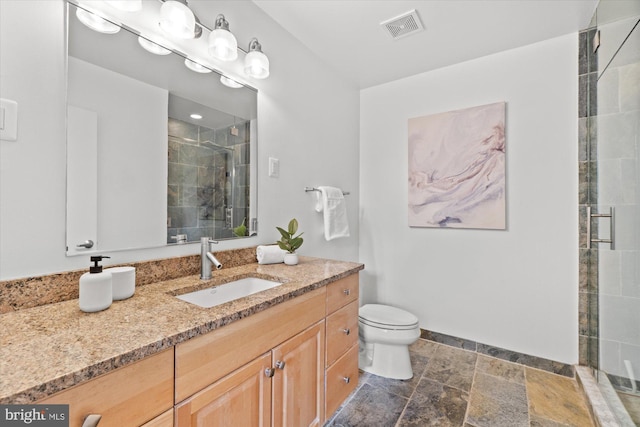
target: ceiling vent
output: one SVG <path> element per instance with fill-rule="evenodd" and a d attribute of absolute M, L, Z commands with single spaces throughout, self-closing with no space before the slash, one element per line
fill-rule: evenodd
<path fill-rule="evenodd" d="M 380 25 L 386 28 L 393 39 L 399 39 L 422 31 L 424 28 L 415 9 L 380 23 Z"/>

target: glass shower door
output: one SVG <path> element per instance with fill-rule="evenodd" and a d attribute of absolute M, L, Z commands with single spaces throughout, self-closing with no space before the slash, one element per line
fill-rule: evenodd
<path fill-rule="evenodd" d="M 598 318 L 598 366 L 602 380 L 610 382 L 636 425 L 640 425 L 640 196 L 640 32 L 638 16 L 604 24 L 598 23 L 601 45 L 598 52 L 597 117 L 591 132 L 595 140 L 591 145 L 590 159 L 595 160 L 596 170 L 591 175 L 591 185 L 595 203 L 591 205 L 591 246 L 595 249 L 592 259 L 597 262 Z"/>

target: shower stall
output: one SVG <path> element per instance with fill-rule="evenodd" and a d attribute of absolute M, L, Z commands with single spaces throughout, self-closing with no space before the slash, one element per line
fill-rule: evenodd
<path fill-rule="evenodd" d="M 640 2 L 601 1 L 592 22 L 592 28 L 580 34 L 581 40 L 580 74 L 581 86 L 580 124 L 581 143 L 580 162 L 581 182 L 580 197 L 582 222 L 581 259 L 581 303 L 585 309 L 581 309 L 581 362 L 591 367 L 604 396 L 621 425 L 640 425 L 640 25 Z"/>

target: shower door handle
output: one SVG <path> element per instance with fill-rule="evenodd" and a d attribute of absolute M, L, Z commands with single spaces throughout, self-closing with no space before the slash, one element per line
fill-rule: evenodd
<path fill-rule="evenodd" d="M 587 218 L 586 230 L 587 244 L 587 249 L 591 249 L 591 243 L 610 243 L 610 250 L 615 250 L 615 208 L 610 206 L 610 212 L 607 214 L 598 214 L 592 213 L 592 209 L 590 205 L 586 208 Z M 593 218 L 610 218 L 610 239 L 591 238 L 591 222 Z"/>

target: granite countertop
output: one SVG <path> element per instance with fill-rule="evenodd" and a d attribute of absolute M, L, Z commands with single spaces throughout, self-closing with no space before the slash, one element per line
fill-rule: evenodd
<path fill-rule="evenodd" d="M 307 257 L 300 257 L 300 263 L 294 267 L 282 264 L 262 265 L 255 263 L 214 271 L 212 279 L 204 281 L 197 276 L 189 276 L 136 287 L 135 296 L 123 301 L 115 301 L 109 309 L 96 313 L 84 313 L 79 308 L 77 299 L 21 310 L 0 315 L 0 357 L 1 363 L 0 388 L 0 404 L 30 403 L 171 347 L 177 344 L 256 313 L 339 279 L 355 273 L 364 268 L 363 264 Z M 284 282 L 280 286 L 211 308 L 202 308 L 175 298 L 176 295 L 217 285 L 244 277 L 257 277 Z"/>

